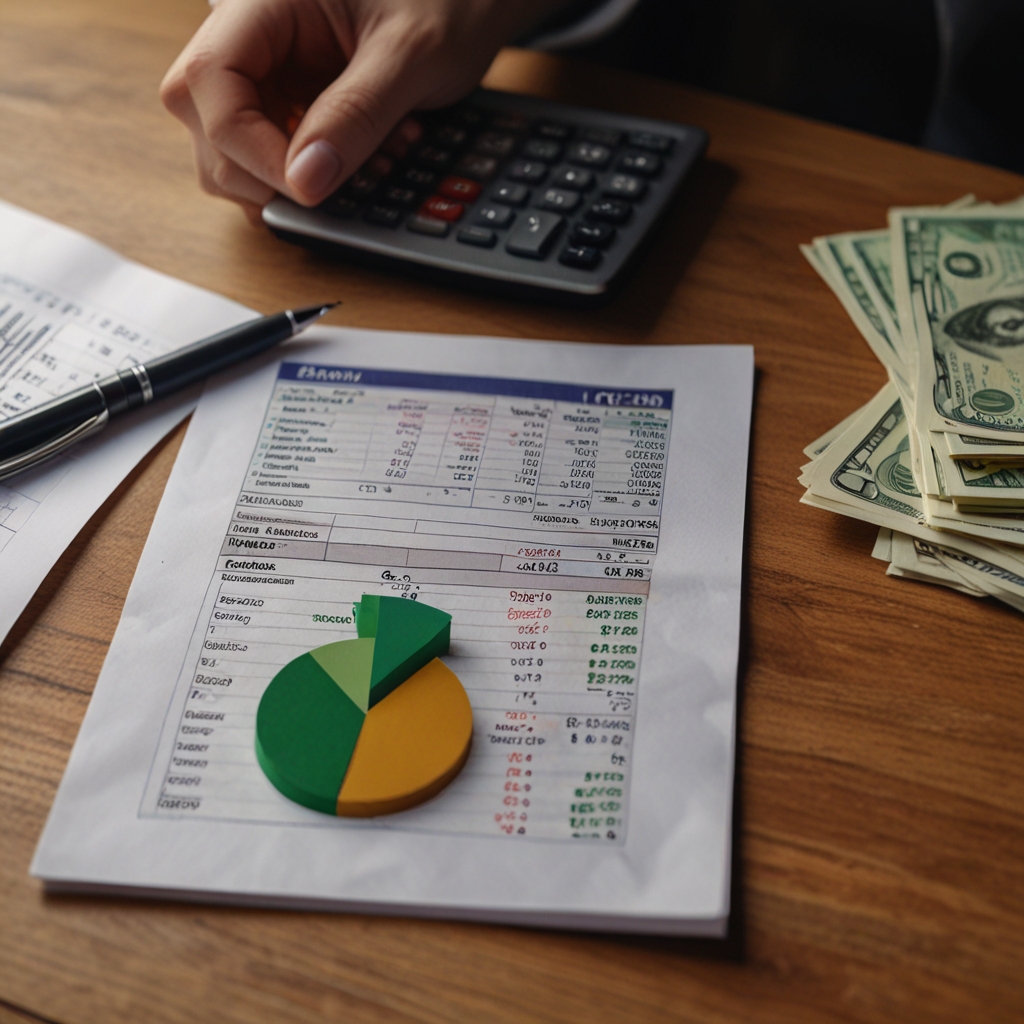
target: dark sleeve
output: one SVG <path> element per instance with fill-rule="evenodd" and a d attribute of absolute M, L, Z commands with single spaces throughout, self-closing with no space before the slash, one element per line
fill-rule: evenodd
<path fill-rule="evenodd" d="M 941 56 L 938 86 L 923 141 L 928 148 L 1024 172 L 1024 135 L 1021 131 L 1020 78 L 1020 55 L 1024 42 L 1024 5 L 1018 0 L 935 0 Z"/>
<path fill-rule="evenodd" d="M 545 50 L 567 49 L 587 45 L 611 32 L 623 22 L 637 5 L 640 0 L 571 0 L 554 15 L 532 31 L 516 41 L 518 45 Z"/>

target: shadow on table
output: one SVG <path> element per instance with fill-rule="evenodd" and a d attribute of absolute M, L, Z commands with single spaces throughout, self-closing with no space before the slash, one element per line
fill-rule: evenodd
<path fill-rule="evenodd" d="M 588 315 L 600 318 L 603 324 L 633 332 L 649 333 L 654 329 L 664 309 L 711 230 L 738 176 L 733 168 L 717 160 L 704 159 L 693 170 L 673 202 L 646 250 L 632 269 L 623 287 L 607 305 Z"/>

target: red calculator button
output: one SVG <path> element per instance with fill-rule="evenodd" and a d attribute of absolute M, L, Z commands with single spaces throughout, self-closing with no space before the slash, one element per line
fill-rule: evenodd
<path fill-rule="evenodd" d="M 435 194 L 424 203 L 419 212 L 423 216 L 433 217 L 448 222 L 455 222 L 463 216 L 464 208 L 462 204 Z"/>
<path fill-rule="evenodd" d="M 441 183 L 438 190 L 441 195 L 454 200 L 458 200 L 465 203 L 471 203 L 477 199 L 481 191 L 481 184 L 466 178 L 455 176 L 448 176 Z"/>

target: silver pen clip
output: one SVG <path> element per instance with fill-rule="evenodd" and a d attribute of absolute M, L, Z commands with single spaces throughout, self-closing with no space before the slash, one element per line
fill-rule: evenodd
<path fill-rule="evenodd" d="M 64 450 L 103 428 L 109 420 L 109 411 L 105 407 L 101 412 L 80 423 L 69 431 L 31 450 L 0 463 L 0 480 L 16 474 L 56 456 Z"/>

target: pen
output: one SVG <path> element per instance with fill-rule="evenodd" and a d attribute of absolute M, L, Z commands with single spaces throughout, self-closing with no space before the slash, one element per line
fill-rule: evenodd
<path fill-rule="evenodd" d="M 320 318 L 338 303 L 330 303 L 255 319 L 144 363 L 139 363 L 19 414 L 0 424 L 0 479 L 14 475 L 61 453 L 85 438 L 98 432 L 114 417 L 168 395 L 293 336 Z"/>

